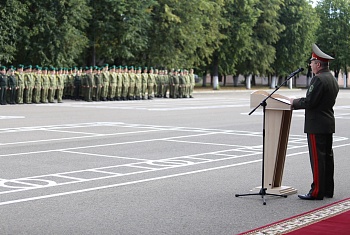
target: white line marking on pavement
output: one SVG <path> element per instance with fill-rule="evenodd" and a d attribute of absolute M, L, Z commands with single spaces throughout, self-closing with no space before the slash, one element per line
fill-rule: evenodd
<path fill-rule="evenodd" d="M 99 154 L 88 153 L 72 151 L 64 150 L 59 151 L 62 152 L 71 153 L 73 154 L 86 155 L 102 157 L 110 158 L 125 159 L 131 160 L 146 161 L 150 159 L 133 158 L 126 157 L 114 156 Z"/>
<path fill-rule="evenodd" d="M 104 186 L 96 187 L 80 190 L 66 192 L 53 194 L 44 195 L 42 196 L 32 197 L 20 199 L 9 201 L 1 202 L 0 205 L 1 206 L 18 203 L 38 200 L 57 197 L 62 196 L 75 194 L 94 191 L 99 190 L 118 187 L 146 182 L 148 182 L 165 179 L 171 178 L 188 175 L 194 174 L 211 171 L 223 169 L 233 167 L 250 164 L 258 162 L 260 162 L 263 160 L 256 160 L 252 161 L 222 166 L 218 167 L 210 168 L 199 170 L 182 173 L 163 176 L 140 180 L 127 182 L 124 183 L 108 185 Z"/>

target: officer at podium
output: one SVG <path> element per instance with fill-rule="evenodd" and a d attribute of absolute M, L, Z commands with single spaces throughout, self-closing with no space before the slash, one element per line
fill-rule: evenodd
<path fill-rule="evenodd" d="M 298 195 L 299 199 L 310 200 L 322 200 L 324 197 L 332 199 L 334 191 L 334 159 L 332 146 L 333 138 L 333 134 L 335 131 L 335 121 L 333 107 L 335 103 L 339 88 L 338 84 L 335 78 L 331 73 L 329 69 L 329 61 L 335 59 L 321 51 L 314 43 L 312 46 L 312 57 L 310 60 L 311 69 L 315 76 L 313 77 L 305 97 L 293 100 L 292 104 L 294 109 L 305 109 L 305 116 L 304 131 L 307 135 L 310 160 L 313 176 L 313 182 L 310 191 L 304 195 Z"/>

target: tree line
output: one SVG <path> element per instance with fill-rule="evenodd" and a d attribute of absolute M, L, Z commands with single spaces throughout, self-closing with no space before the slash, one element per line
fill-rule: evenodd
<path fill-rule="evenodd" d="M 162 68 L 195 68 L 197 74 L 211 73 L 215 77 L 219 75 L 258 75 L 284 77 L 299 67 L 307 67 L 311 52 L 311 44 L 315 43 L 323 50 L 336 58 L 331 67 L 337 73 L 347 70 L 349 55 L 350 2 L 346 0 L 321 0 L 315 8 L 310 0 L 132 0 L 6 0 L 0 4 L 0 65 L 28 64 L 63 67 L 100 65 L 106 63 L 118 65 L 152 66 Z"/>

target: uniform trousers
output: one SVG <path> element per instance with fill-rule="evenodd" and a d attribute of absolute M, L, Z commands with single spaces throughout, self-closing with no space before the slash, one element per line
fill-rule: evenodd
<path fill-rule="evenodd" d="M 309 193 L 312 197 L 319 199 L 323 199 L 323 196 L 332 197 L 334 192 L 334 159 L 332 147 L 333 138 L 333 134 L 307 134 L 309 151 L 310 160 L 313 176 L 313 182 L 311 185 L 311 189 Z"/>

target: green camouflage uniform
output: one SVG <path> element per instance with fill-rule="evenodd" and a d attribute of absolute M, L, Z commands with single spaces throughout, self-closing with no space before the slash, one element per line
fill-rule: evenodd
<path fill-rule="evenodd" d="M 39 69 L 37 72 L 33 74 L 34 85 L 33 94 L 33 103 L 40 103 L 41 91 L 42 82 L 41 79 L 41 72 Z"/>
<path fill-rule="evenodd" d="M 49 83 L 48 98 L 48 102 L 50 103 L 54 103 L 55 94 L 57 89 L 57 82 L 56 77 L 55 70 L 56 69 L 52 68 L 50 73 L 49 76 Z"/>
<path fill-rule="evenodd" d="M 26 72 L 24 76 L 24 86 L 25 84 L 24 99 L 25 103 L 30 104 L 32 103 L 33 95 L 33 91 L 34 83 L 33 74 L 30 72 Z"/>
<path fill-rule="evenodd" d="M 16 100 L 18 104 L 23 104 L 24 90 L 25 86 L 24 85 L 24 73 L 22 71 L 23 67 L 22 66 L 19 70 L 21 71 L 16 72 L 15 75 L 17 82 L 18 87 L 17 94 L 17 98 Z"/>
<path fill-rule="evenodd" d="M 115 100 L 116 95 L 117 79 L 117 73 L 115 71 L 115 66 L 113 66 L 110 73 L 109 80 L 109 85 L 108 100 L 112 101 Z"/>
<path fill-rule="evenodd" d="M 43 74 L 41 76 L 41 103 L 47 103 L 48 101 L 48 94 L 49 84 L 50 86 L 49 81 L 50 83 L 49 79 L 49 76 L 51 76 L 47 74 L 47 70 L 43 70 Z"/>

